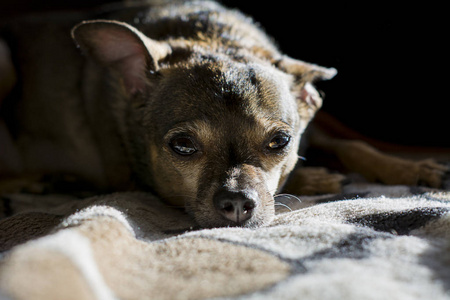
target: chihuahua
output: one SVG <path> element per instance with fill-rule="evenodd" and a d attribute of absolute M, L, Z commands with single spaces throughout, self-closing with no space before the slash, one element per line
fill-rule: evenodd
<path fill-rule="evenodd" d="M 2 102 L 3 120 L 0 126 L 3 148 L 0 164 L 0 174 L 70 174 L 91 183 L 99 190 L 119 190 L 142 189 L 150 191 L 171 205 L 183 206 L 201 227 L 241 226 L 252 227 L 268 224 L 274 216 L 274 195 L 279 192 L 297 163 L 299 146 L 303 133 L 322 103 L 321 96 L 313 85 L 314 81 L 331 79 L 337 74 L 336 70 L 294 59 L 282 54 L 267 35 L 247 16 L 211 1 L 176 1 L 165 3 L 149 0 L 142 5 L 121 5 L 90 13 L 74 13 L 25 19 L 11 24 L 5 32 L 2 46 L 10 51 L 13 64 L 3 63 L 0 77 L 10 79 L 3 82 L 16 82 L 1 88 L 0 95 L 8 93 Z M 360 144 L 342 146 L 337 140 L 316 138 L 316 144 L 340 151 L 343 160 L 355 164 L 351 149 L 374 157 L 373 153 Z M 375 161 L 367 169 L 377 169 L 380 165 Z"/>

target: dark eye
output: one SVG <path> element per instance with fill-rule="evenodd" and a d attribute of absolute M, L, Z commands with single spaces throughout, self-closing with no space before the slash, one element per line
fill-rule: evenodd
<path fill-rule="evenodd" d="M 197 150 L 197 149 L 190 137 L 178 137 L 173 139 L 172 139 L 170 143 L 169 144 L 173 151 L 180 155 L 182 155 L 186 156 L 194 154 Z"/>
<path fill-rule="evenodd" d="M 278 133 L 280 134 L 275 135 L 272 139 L 267 146 L 270 150 L 280 150 L 287 146 L 290 141 L 290 136 L 287 135 L 283 133 Z"/>

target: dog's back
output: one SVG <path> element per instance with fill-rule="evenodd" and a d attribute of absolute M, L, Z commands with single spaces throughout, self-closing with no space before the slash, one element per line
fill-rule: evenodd
<path fill-rule="evenodd" d="M 20 164 L 12 171 L 18 173 L 40 173 L 66 171 L 70 173 L 87 172 L 100 169 L 94 166 L 99 166 L 96 150 L 92 146 L 92 139 L 82 104 L 79 87 L 82 70 L 82 59 L 76 50 L 70 38 L 70 29 L 78 16 L 69 14 L 63 17 L 56 15 L 37 16 L 24 18 L 10 24 L 4 32 L 3 38 L 8 42 L 17 77 L 17 83 L 13 91 L 2 103 L 2 114 L 5 119 L 9 131 L 15 143 L 16 150 L 21 158 Z M 97 177 L 99 174 L 89 174 L 88 177 Z M 2 157 L 1 161 L 10 159 Z"/>

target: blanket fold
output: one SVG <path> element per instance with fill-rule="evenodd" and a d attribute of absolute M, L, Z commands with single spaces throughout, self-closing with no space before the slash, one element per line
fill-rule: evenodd
<path fill-rule="evenodd" d="M 342 195 L 302 197 L 298 201 L 286 198 L 286 206 L 281 206 L 274 221 L 268 226 L 254 229 L 234 228 L 198 229 L 189 216 L 182 211 L 163 204 L 151 195 L 140 193 L 120 193 L 85 199 L 60 199 L 58 195 L 48 196 L 10 195 L 7 200 L 9 217 L 0 220 L 0 295 L 8 299 L 225 299 L 450 299 L 450 192 L 425 189 L 411 189 L 401 186 L 393 187 L 348 185 Z M 28 204 L 38 201 L 41 205 L 32 207 Z"/>

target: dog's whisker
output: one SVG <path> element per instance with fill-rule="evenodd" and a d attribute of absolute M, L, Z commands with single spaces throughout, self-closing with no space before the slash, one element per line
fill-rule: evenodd
<path fill-rule="evenodd" d="M 302 203 L 301 199 L 298 197 L 294 195 L 290 194 L 279 194 L 274 197 L 275 199 L 281 197 L 285 197 L 289 199 L 293 198 L 299 202 L 300 203 Z"/>
<path fill-rule="evenodd" d="M 297 156 L 300 160 L 304 161 L 308 160 L 304 157 L 299 155 Z"/>
<path fill-rule="evenodd" d="M 275 204 L 273 205 L 277 206 L 281 206 L 286 208 L 290 210 L 290 211 L 294 211 L 287 205 L 279 202 L 275 202 Z"/>

